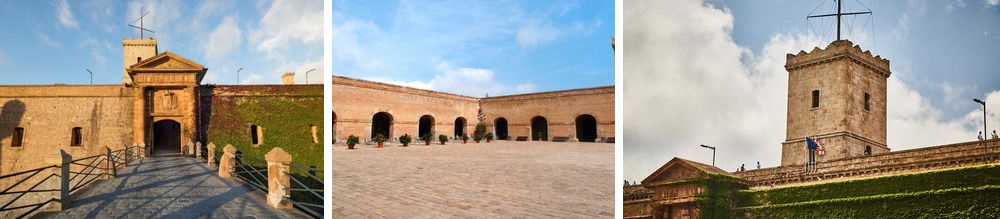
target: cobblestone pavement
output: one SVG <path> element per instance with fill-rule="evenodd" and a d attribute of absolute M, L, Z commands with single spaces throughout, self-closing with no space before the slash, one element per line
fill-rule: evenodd
<path fill-rule="evenodd" d="M 98 182 L 72 195 L 70 208 L 56 214 L 53 218 L 302 218 L 309 217 L 294 209 L 275 209 L 267 205 L 264 193 L 254 189 L 234 179 L 225 179 L 218 177 L 216 168 L 210 168 L 197 159 L 186 157 L 148 157 L 133 162 L 119 172 L 116 179 Z"/>
<path fill-rule="evenodd" d="M 334 218 L 611 218 L 614 212 L 614 144 L 497 141 L 475 144 L 470 144 L 453 143 L 424 146 L 423 142 L 407 147 L 392 144 L 378 150 L 370 145 L 359 145 L 357 150 L 348 150 L 342 145 L 336 145 L 333 151 L 332 180 L 332 208 Z"/>

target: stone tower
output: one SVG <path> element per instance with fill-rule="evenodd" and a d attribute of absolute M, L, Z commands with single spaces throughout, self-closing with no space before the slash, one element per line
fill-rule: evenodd
<path fill-rule="evenodd" d="M 155 38 L 126 38 L 122 39 L 123 49 L 123 84 L 127 85 L 131 85 L 133 84 L 132 80 L 126 71 L 130 66 L 148 58 L 158 54 L 157 42 Z"/>
<path fill-rule="evenodd" d="M 793 165 L 801 165 L 807 162 L 809 152 L 804 137 L 815 137 L 825 149 L 825 155 L 816 155 L 817 162 L 889 152 L 886 142 L 886 82 L 891 73 L 889 67 L 889 61 L 878 56 L 874 56 L 868 51 L 862 51 L 860 47 L 847 40 L 833 41 L 826 49 L 815 48 L 810 52 L 801 51 L 797 54 L 787 54 L 786 70 L 789 72 L 788 91 L 786 138 L 782 145 L 782 166 Z"/>

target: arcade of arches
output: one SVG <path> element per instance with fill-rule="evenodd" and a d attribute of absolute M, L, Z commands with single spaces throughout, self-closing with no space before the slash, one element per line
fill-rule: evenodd
<path fill-rule="evenodd" d="M 611 141 L 614 137 L 614 86 L 610 86 L 481 98 L 431 91 L 338 76 L 333 76 L 333 97 L 333 130 L 334 142 L 341 143 L 350 135 L 358 136 L 362 139 L 369 139 L 379 132 L 394 141 L 403 134 L 419 137 L 429 133 L 454 137 L 466 134 L 471 137 L 479 118 L 486 124 L 488 132 L 493 132 L 496 140 L 533 140 L 550 141 L 561 139 L 569 141 L 598 142 Z"/>

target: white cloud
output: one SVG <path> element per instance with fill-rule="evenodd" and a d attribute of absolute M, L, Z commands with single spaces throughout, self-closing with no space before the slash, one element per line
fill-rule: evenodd
<path fill-rule="evenodd" d="M 256 48 L 260 51 L 266 52 L 270 59 L 283 60 L 282 52 L 293 43 L 299 43 L 306 44 L 315 43 L 322 47 L 323 39 L 323 11 L 321 3 L 314 1 L 284 0 L 279 0 L 273 2 L 266 11 L 261 19 L 259 28 L 250 34 L 250 41 L 257 44 Z"/>
<path fill-rule="evenodd" d="M 370 35 L 377 35 L 380 31 L 376 25 L 369 21 L 363 21 L 347 18 L 337 12 L 333 13 L 332 39 L 331 46 L 334 66 L 338 66 L 342 69 L 361 69 L 370 71 L 376 68 L 379 64 L 379 59 L 375 58 L 370 49 L 366 49 L 364 45 L 360 39 L 362 38 L 361 33 L 367 33 Z M 354 72 L 344 72 L 347 73 L 356 73 Z M 372 37 L 367 40 L 373 40 Z"/>
<path fill-rule="evenodd" d="M 62 48 L 62 47 L 61 43 L 57 42 L 58 41 L 52 39 L 50 36 L 39 32 L 40 33 L 36 33 L 36 34 L 39 39 L 43 44 L 53 48 Z"/>
<path fill-rule="evenodd" d="M 810 51 L 816 45 L 826 45 L 818 36 L 798 34 L 776 34 L 758 51 L 751 51 L 732 40 L 733 17 L 729 11 L 695 0 L 663 2 L 652 0 L 647 2 L 626 4 L 624 33 L 629 43 L 625 44 L 624 108 L 624 177 L 628 180 L 641 180 L 672 157 L 681 157 L 704 163 L 712 163 L 712 152 L 697 146 L 703 144 L 716 146 L 718 150 L 716 165 L 725 170 L 734 170 L 742 164 L 753 166 L 758 160 L 764 167 L 780 165 L 781 142 L 785 139 L 787 102 L 787 72 L 784 68 L 786 53 L 796 53 L 800 50 Z M 970 132 L 972 124 L 978 124 L 971 114 L 965 118 L 945 119 L 925 97 L 905 84 L 896 76 L 888 79 L 888 145 L 894 150 L 931 146 L 970 140 L 976 136 Z M 995 92 L 989 96 L 1000 101 L 1000 92 Z M 949 89 L 954 93 L 962 93 L 963 89 Z"/>
<path fill-rule="evenodd" d="M 995 6 L 1000 5 L 1000 0 L 986 0 L 985 3 L 987 6 L 987 7 L 991 6 Z"/>
<path fill-rule="evenodd" d="M 57 17 L 61 25 L 72 28 L 78 28 L 78 22 L 73 15 L 71 8 L 66 0 L 59 0 L 57 8 Z"/>
<path fill-rule="evenodd" d="M 497 82 L 495 78 L 495 74 L 492 70 L 477 68 L 456 67 L 445 61 L 440 61 L 436 66 L 438 72 L 431 80 L 426 82 L 420 81 L 400 81 L 386 78 L 376 77 L 369 77 L 364 79 L 410 87 L 453 93 L 469 96 L 478 97 L 482 97 L 486 95 L 495 96 L 513 94 L 528 93 L 537 91 L 537 86 L 531 83 L 512 85 L 507 85 Z"/>
<path fill-rule="evenodd" d="M 964 0 L 950 0 L 947 5 L 946 3 L 945 10 L 949 12 L 950 12 L 956 9 L 964 8 L 966 6 Z"/>
<path fill-rule="evenodd" d="M 210 59 L 217 59 L 227 57 L 231 52 L 236 50 L 240 47 L 242 40 L 242 33 L 237 23 L 237 19 L 235 15 L 225 18 L 212 32 L 208 38 L 208 40 L 204 46 L 205 56 Z"/>
<path fill-rule="evenodd" d="M 262 82 L 263 81 L 263 77 L 259 75 L 255 74 L 252 74 L 242 79 L 239 84 L 258 84 Z"/>
<path fill-rule="evenodd" d="M 325 65 L 322 59 L 312 61 L 308 61 L 304 64 L 300 64 L 295 70 L 296 73 L 295 78 L 296 84 L 323 84 L 324 80 L 329 78 L 324 77 Z M 311 69 L 315 69 L 307 75 L 305 73 Z M 308 77 L 308 80 L 305 79 Z"/>
<path fill-rule="evenodd" d="M 532 47 L 539 44 L 555 40 L 564 32 L 548 23 L 543 22 L 539 20 L 534 20 L 529 22 L 520 28 L 516 35 L 516 39 L 518 44 L 523 47 Z"/>

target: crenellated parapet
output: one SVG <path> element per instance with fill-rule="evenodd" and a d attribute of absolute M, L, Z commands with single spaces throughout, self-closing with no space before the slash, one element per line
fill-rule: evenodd
<path fill-rule="evenodd" d="M 810 52 L 801 51 L 796 54 L 786 54 L 786 63 L 785 68 L 790 72 L 794 70 L 805 68 L 820 64 L 836 61 L 844 58 L 871 69 L 887 78 L 891 75 L 890 68 L 890 61 L 877 55 L 873 56 L 869 50 L 862 50 L 860 46 L 854 44 L 848 40 L 839 40 L 833 42 L 824 49 L 815 46 Z"/>

